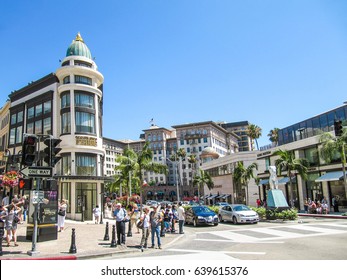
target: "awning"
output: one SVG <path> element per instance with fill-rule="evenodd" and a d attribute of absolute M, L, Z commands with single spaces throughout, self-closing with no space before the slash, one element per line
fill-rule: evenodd
<path fill-rule="evenodd" d="M 219 195 L 216 194 L 212 195 L 209 197 L 208 198 L 208 199 L 212 199 L 218 196 Z"/>
<path fill-rule="evenodd" d="M 175 191 L 171 191 L 170 194 L 171 195 L 176 195 L 176 192 Z"/>
<path fill-rule="evenodd" d="M 225 199 L 230 196 L 232 195 L 230 194 L 225 194 L 223 195 L 219 198 Z"/>
<path fill-rule="evenodd" d="M 283 177 L 285 178 L 280 178 L 282 179 L 278 180 L 278 184 L 280 185 L 284 185 L 288 183 L 289 183 L 290 180 L 289 177 Z M 296 178 L 293 178 L 292 181 L 292 183 L 296 183 Z"/>
<path fill-rule="evenodd" d="M 269 179 L 261 179 L 259 183 L 259 185 L 265 185 L 269 184 Z"/>
<path fill-rule="evenodd" d="M 328 172 L 315 180 L 315 182 L 319 182 L 334 181 L 338 181 L 343 179 L 343 172 L 341 171 L 337 171 L 333 172 Z"/>

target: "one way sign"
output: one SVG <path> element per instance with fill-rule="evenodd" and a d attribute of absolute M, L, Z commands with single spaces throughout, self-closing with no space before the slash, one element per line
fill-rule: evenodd
<path fill-rule="evenodd" d="M 30 177 L 52 177 L 52 168 L 50 167 L 27 167 L 23 169 L 19 171 L 19 172 L 25 176 Z"/>

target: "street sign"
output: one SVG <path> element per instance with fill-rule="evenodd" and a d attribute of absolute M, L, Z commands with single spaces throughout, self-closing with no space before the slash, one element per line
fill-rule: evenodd
<path fill-rule="evenodd" d="M 31 199 L 33 204 L 42 203 L 43 203 L 44 197 L 44 191 L 31 191 Z"/>
<path fill-rule="evenodd" d="M 29 177 L 52 177 L 52 167 L 34 167 L 30 166 L 18 171 L 23 175 Z"/>

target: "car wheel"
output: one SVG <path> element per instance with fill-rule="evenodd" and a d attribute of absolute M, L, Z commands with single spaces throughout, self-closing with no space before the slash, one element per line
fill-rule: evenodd
<path fill-rule="evenodd" d="M 237 218 L 234 216 L 232 220 L 233 220 L 233 224 L 235 224 L 235 226 L 238 222 L 237 223 Z"/>
<path fill-rule="evenodd" d="M 196 227 L 197 227 L 197 223 L 196 219 L 193 219 L 193 226 Z"/>
<path fill-rule="evenodd" d="M 214 226 L 218 226 L 218 223 L 214 223 Z"/>
<path fill-rule="evenodd" d="M 225 220 L 223 220 L 221 215 L 219 215 L 218 218 L 219 218 L 219 222 L 223 222 Z"/>

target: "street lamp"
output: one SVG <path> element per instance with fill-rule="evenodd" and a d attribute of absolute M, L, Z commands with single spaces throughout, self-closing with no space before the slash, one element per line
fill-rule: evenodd
<path fill-rule="evenodd" d="M 166 160 L 173 164 L 176 164 L 175 171 L 175 177 L 176 187 L 177 197 L 177 201 L 180 201 L 179 197 L 179 193 L 178 178 L 177 173 L 178 165 L 177 161 L 173 162 L 169 159 L 167 158 Z"/>

